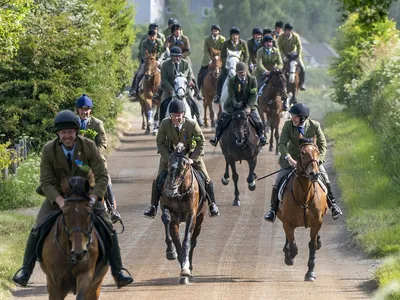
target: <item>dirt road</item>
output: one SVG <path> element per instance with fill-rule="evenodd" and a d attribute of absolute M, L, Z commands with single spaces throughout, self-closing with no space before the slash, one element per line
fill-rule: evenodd
<path fill-rule="evenodd" d="M 284 264 L 284 256 L 282 251 L 284 240 L 282 225 L 279 220 L 271 225 L 263 220 L 263 215 L 269 207 L 270 193 L 273 177 L 259 182 L 255 192 L 249 192 L 245 179 L 248 171 L 247 164 L 239 165 L 241 207 L 233 207 L 233 183 L 223 187 L 220 180 L 224 171 L 225 163 L 220 149 L 206 144 L 205 162 L 216 189 L 217 202 L 221 213 L 219 217 L 205 220 L 194 256 L 194 282 L 187 286 L 178 285 L 178 278 L 180 270 L 178 261 L 167 261 L 165 257 L 164 229 L 159 214 L 155 220 L 150 220 L 143 217 L 143 211 L 150 200 L 151 181 L 156 174 L 159 158 L 156 152 L 155 138 L 151 136 L 143 136 L 138 124 L 134 126 L 138 130 L 127 132 L 121 142 L 121 147 L 108 158 L 108 163 L 118 201 L 118 207 L 122 214 L 127 230 L 119 236 L 124 264 L 134 276 L 135 284 L 117 291 L 111 276 L 107 276 L 100 299 L 210 299 L 316 299 L 320 300 L 347 299 L 371 299 L 372 276 L 377 263 L 364 257 L 358 250 L 351 247 L 345 229 L 345 217 L 334 222 L 330 215 L 326 215 L 321 233 L 322 237 L 322 248 L 317 252 L 316 267 L 317 280 L 313 283 L 302 281 L 307 270 L 308 246 L 308 231 L 297 228 L 296 235 L 299 252 L 294 266 L 289 267 Z M 44 274 L 37 267 L 28 287 L 24 289 L 16 289 L 13 294 L 15 299 L 47 299 Z M 273 153 L 265 151 L 260 154 L 256 171 L 259 177 L 278 169 L 277 158 Z M 205 129 L 206 138 L 211 137 L 211 132 Z M 75 299 L 71 294 L 67 299 Z"/>

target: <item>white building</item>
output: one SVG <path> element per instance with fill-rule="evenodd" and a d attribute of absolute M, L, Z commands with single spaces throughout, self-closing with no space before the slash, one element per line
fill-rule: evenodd
<path fill-rule="evenodd" d="M 165 13 L 165 0 L 129 0 L 130 4 L 131 2 L 135 8 L 136 12 L 135 20 L 135 24 L 144 24 L 155 23 L 163 20 Z"/>

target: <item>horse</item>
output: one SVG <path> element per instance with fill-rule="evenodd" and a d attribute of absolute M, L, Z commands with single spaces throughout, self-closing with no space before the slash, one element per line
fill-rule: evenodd
<path fill-rule="evenodd" d="M 208 66 L 208 71 L 204 78 L 202 88 L 202 92 L 204 99 L 204 126 L 208 128 L 207 107 L 209 110 L 209 114 L 211 122 L 211 127 L 215 129 L 215 117 L 213 108 L 212 101 L 217 91 L 217 81 L 220 74 L 221 67 L 220 52 L 219 50 L 212 49 L 212 59 Z"/>
<path fill-rule="evenodd" d="M 256 188 L 256 180 L 257 176 L 254 172 L 257 162 L 257 157 L 260 149 L 258 143 L 259 140 L 253 127 L 250 123 L 249 116 L 244 110 L 233 112 L 229 127 L 225 129 L 220 140 L 220 146 L 226 162 L 225 174 L 221 180 L 223 185 L 227 185 L 230 181 L 229 170 L 229 166 L 231 167 L 233 180 L 234 180 L 235 192 L 235 197 L 233 202 L 233 206 L 240 206 L 238 183 L 239 176 L 236 170 L 236 161 L 246 160 L 249 166 L 249 173 L 247 180 L 249 190 L 254 191 Z"/>
<path fill-rule="evenodd" d="M 153 98 L 154 94 L 158 94 L 160 86 L 161 80 L 161 75 L 160 70 L 157 63 L 156 54 L 150 53 L 148 53 L 146 49 L 146 59 L 144 67 L 145 70 L 143 79 L 140 85 L 139 93 L 139 97 L 141 106 L 142 122 L 142 129 L 146 129 L 145 134 L 150 134 L 150 128 L 153 124 L 155 129 L 157 127 L 153 115 L 157 116 L 158 115 L 153 113 L 154 108 L 158 110 L 158 101 L 153 102 Z"/>
<path fill-rule="evenodd" d="M 65 195 L 65 202 L 60 215 L 49 233 L 45 238 L 43 246 L 41 267 L 46 276 L 49 299 L 64 299 L 71 290 L 76 296 L 76 300 L 89 300 L 99 299 L 101 286 L 104 278 L 108 270 L 108 263 L 105 257 L 98 261 L 100 254 L 100 248 L 99 243 L 94 226 L 94 220 L 93 201 L 89 198 L 90 186 L 87 180 L 81 177 L 73 177 L 62 182 L 62 188 Z"/>
<path fill-rule="evenodd" d="M 282 99 L 286 99 L 286 80 L 281 69 L 273 69 L 271 72 L 271 76 L 269 81 L 267 85 L 259 94 L 258 102 L 260 115 L 267 132 L 270 130 L 269 151 L 273 152 L 273 138 L 275 134 L 276 143 L 275 154 L 278 155 L 279 132 L 279 128 L 281 115 L 283 111 Z M 265 115 L 266 114 L 267 118 L 265 121 Z"/>
<path fill-rule="evenodd" d="M 207 206 L 205 199 L 201 199 L 200 194 L 200 186 L 194 174 L 194 170 L 185 154 L 184 144 L 179 143 L 176 147 L 174 152 L 170 155 L 168 163 L 168 174 L 165 180 L 163 187 L 162 195 L 160 200 L 162 212 L 162 221 L 165 227 L 166 241 L 167 246 L 166 257 L 169 261 L 178 258 L 181 268 L 179 284 L 188 284 L 193 277 L 193 267 L 192 262 L 193 252 L 196 246 L 198 237 L 200 233 L 202 224 L 206 214 Z M 179 226 L 181 222 L 186 222 L 185 233 L 181 244 L 179 232 Z"/>
<path fill-rule="evenodd" d="M 295 173 L 288 180 L 283 196 L 283 200 L 278 211 L 277 216 L 282 222 L 286 237 L 286 241 L 283 249 L 286 265 L 293 265 L 294 259 L 298 253 L 298 249 L 295 241 L 294 232 L 295 228 L 300 227 L 310 228 L 309 256 L 308 263 L 308 270 L 305 276 L 305 281 L 316 281 L 316 275 L 314 271 L 316 251 L 321 248 L 321 238 L 319 234 L 322 225 L 323 217 L 327 210 L 327 195 L 325 189 L 323 188 L 319 179 L 319 165 L 318 156 L 319 152 L 315 142 L 305 140 L 300 144 L 299 151 L 299 157 Z"/>
<path fill-rule="evenodd" d="M 289 105 L 290 104 L 296 104 L 297 102 L 297 95 L 300 89 L 300 83 L 299 85 L 300 77 L 300 67 L 298 57 L 298 53 L 294 52 L 288 54 L 286 58 L 284 60 L 284 65 L 283 69 L 287 80 L 288 81 L 287 88 L 288 93 L 290 101 Z"/>

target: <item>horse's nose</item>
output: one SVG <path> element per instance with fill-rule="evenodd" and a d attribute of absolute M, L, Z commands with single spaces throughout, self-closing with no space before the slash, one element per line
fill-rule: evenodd
<path fill-rule="evenodd" d="M 148 75 L 146 75 L 144 76 L 146 80 L 150 79 L 150 76 Z"/>
<path fill-rule="evenodd" d="M 319 172 L 315 172 L 313 171 L 309 173 L 310 180 L 315 181 L 317 181 L 319 176 Z"/>

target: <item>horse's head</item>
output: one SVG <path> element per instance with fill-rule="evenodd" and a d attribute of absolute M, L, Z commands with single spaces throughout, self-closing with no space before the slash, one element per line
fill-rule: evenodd
<path fill-rule="evenodd" d="M 180 195 L 179 189 L 185 181 L 186 174 L 191 167 L 189 159 L 186 156 L 186 149 L 182 143 L 180 143 L 175 147 L 175 151 L 170 155 L 168 163 L 168 177 L 166 181 L 166 186 L 164 192 L 167 197 L 175 197 Z"/>
<path fill-rule="evenodd" d="M 310 181 L 315 182 L 318 180 L 319 174 L 319 162 L 318 158 L 319 152 L 317 145 L 315 144 L 315 140 L 311 139 L 302 139 L 300 144 L 299 151 L 299 157 L 297 167 L 298 174 L 302 174 L 306 176 Z"/>
<path fill-rule="evenodd" d="M 81 177 L 73 177 L 68 180 L 66 180 L 62 183 L 63 191 L 65 195 L 65 203 L 62 209 L 62 216 L 64 231 L 67 236 L 70 247 L 70 263 L 74 264 L 88 260 L 88 246 L 92 241 L 93 219 L 93 203 L 89 196 L 91 188 L 88 181 Z"/>
<path fill-rule="evenodd" d="M 245 147 L 246 145 L 247 140 L 249 132 L 249 124 L 248 117 L 247 113 L 243 110 L 240 110 L 233 113 L 232 116 L 233 136 L 233 140 L 238 147 Z"/>
<path fill-rule="evenodd" d="M 286 95 L 286 86 L 287 82 L 282 70 L 280 69 L 274 69 L 271 71 L 271 75 L 270 84 L 271 86 L 275 91 L 278 96 L 282 97 Z"/>
<path fill-rule="evenodd" d="M 147 49 L 146 51 L 146 57 L 144 69 L 144 77 L 147 81 L 148 80 L 155 75 L 158 70 L 157 69 L 157 65 L 156 54 L 150 53 L 147 52 Z"/>
<path fill-rule="evenodd" d="M 185 97 L 187 90 L 188 86 L 187 75 L 188 74 L 178 73 L 175 78 L 174 81 L 174 92 L 178 99 L 182 99 Z"/>
<path fill-rule="evenodd" d="M 211 62 L 210 66 L 213 78 L 216 79 L 219 77 L 221 68 L 220 51 L 221 50 L 215 50 L 213 47 L 211 53 L 212 53 L 211 58 L 212 59 Z"/>
<path fill-rule="evenodd" d="M 288 79 L 289 83 L 293 83 L 295 82 L 295 78 L 296 72 L 299 66 L 298 56 L 299 58 L 299 56 L 297 52 L 291 52 L 286 56 L 284 68 L 286 73 L 288 74 Z"/>
<path fill-rule="evenodd" d="M 230 78 L 236 75 L 236 66 L 240 59 L 242 51 L 232 51 L 228 49 L 227 50 L 227 56 L 225 68 L 228 70 L 228 74 L 229 78 Z"/>

